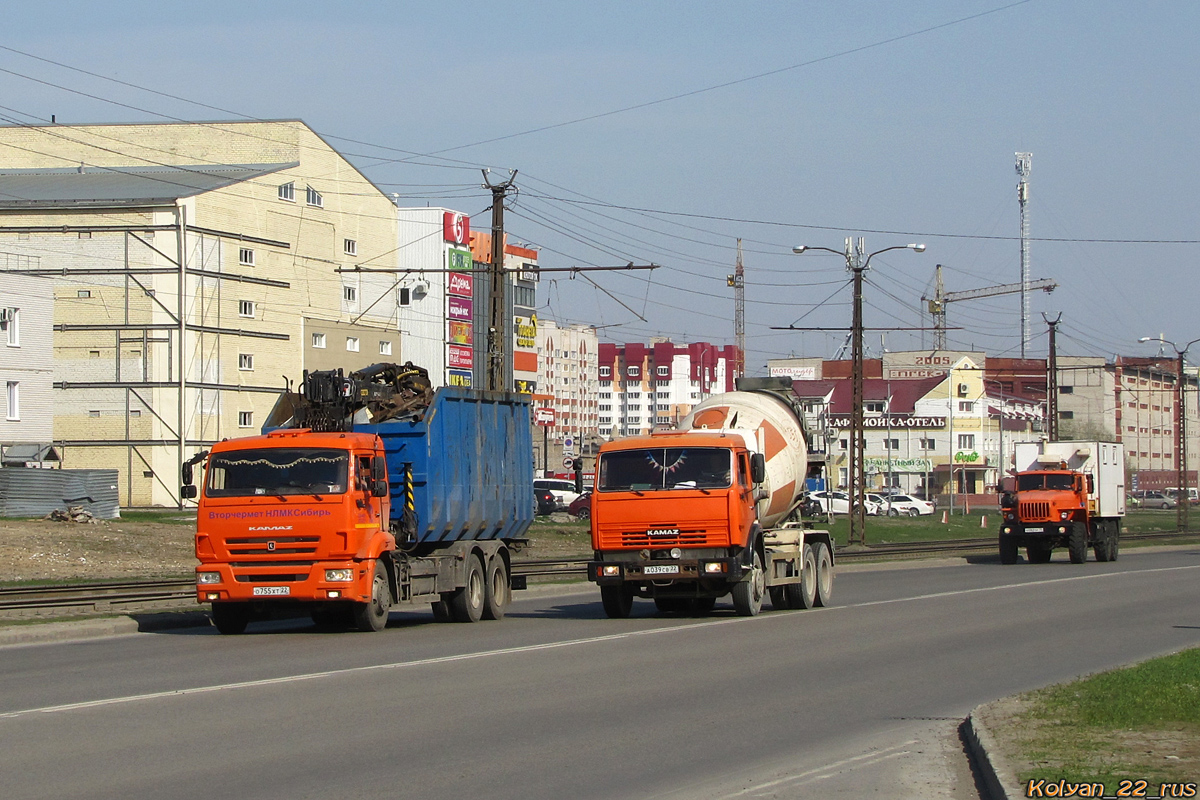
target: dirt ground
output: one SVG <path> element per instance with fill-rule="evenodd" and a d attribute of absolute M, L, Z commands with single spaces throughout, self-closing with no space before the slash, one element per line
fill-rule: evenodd
<path fill-rule="evenodd" d="M 0 583 L 39 581 L 65 581 L 167 577 L 183 577 L 191 575 L 197 562 L 193 554 L 194 518 L 163 515 L 158 521 L 122 519 L 84 523 L 0 518 Z M 545 520 L 535 523 L 528 535 L 532 543 L 516 556 L 520 559 L 576 558 L 589 556 L 586 525 L 571 523 L 564 517 L 556 522 Z"/>

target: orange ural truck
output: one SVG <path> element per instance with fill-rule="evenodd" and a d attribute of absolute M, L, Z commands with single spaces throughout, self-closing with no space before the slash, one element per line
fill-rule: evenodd
<path fill-rule="evenodd" d="M 241 634 L 253 620 L 308 613 L 319 624 L 376 631 L 385 627 L 391 606 L 430 603 L 437 618 L 464 622 L 502 618 L 513 588 L 523 588 L 522 579 L 510 579 L 510 551 L 533 519 L 532 444 L 527 397 L 447 387 L 438 390 L 431 402 L 385 422 L 371 423 L 361 411 L 344 419 L 345 399 L 354 395 L 356 381 L 346 378 L 327 400 L 300 398 L 311 425 L 347 428 L 333 431 L 283 427 L 258 436 L 222 441 L 192 461 L 205 463 L 200 487 L 192 486 L 192 463 L 184 469 L 184 495 L 197 497 L 196 567 L 197 601 L 210 604 L 213 621 L 221 634 Z"/>
<path fill-rule="evenodd" d="M 1088 546 L 1092 546 L 1097 562 L 1115 561 L 1118 556 L 1121 521 L 1125 513 L 1124 462 L 1123 445 L 1119 443 L 1064 441 L 1019 443 L 1015 447 L 1016 476 L 1008 480 L 1001 497 L 1003 519 L 999 535 L 999 553 L 1002 564 L 1016 564 L 1019 547 L 1024 546 L 1027 560 L 1032 563 L 1047 563 L 1055 547 L 1066 547 L 1072 563 L 1080 564 L 1086 562 Z"/>
<path fill-rule="evenodd" d="M 806 608 L 831 602 L 834 561 L 833 541 L 827 531 L 811 529 L 801 517 L 808 463 L 807 434 L 803 413 L 791 392 L 789 379 L 741 379 L 735 392 L 713 396 L 696 406 L 678 429 L 612 441 L 601 446 L 589 517 L 594 558 L 588 565 L 588 578 L 599 585 L 604 609 L 610 618 L 628 617 L 635 597 L 652 599 L 661 612 L 702 614 L 711 611 L 719 598 L 730 594 L 738 615 L 757 615 L 767 594 L 775 608 Z"/>

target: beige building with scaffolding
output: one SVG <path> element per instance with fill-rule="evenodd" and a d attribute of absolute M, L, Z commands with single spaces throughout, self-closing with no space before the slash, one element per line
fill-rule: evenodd
<path fill-rule="evenodd" d="M 286 380 L 298 382 L 303 369 L 358 368 L 379 361 L 401 360 L 394 277 L 337 271 L 356 266 L 394 267 L 397 236 L 395 203 L 302 121 L 286 121 L 0 127 L 0 268 L 48 277 L 54 283 L 54 436 L 66 467 L 119 469 L 122 506 L 178 505 L 180 463 L 219 439 L 257 433 Z"/>

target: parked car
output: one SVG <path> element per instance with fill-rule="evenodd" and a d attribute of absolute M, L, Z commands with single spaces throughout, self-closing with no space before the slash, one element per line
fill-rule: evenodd
<path fill-rule="evenodd" d="M 1138 499 L 1140 507 L 1144 508 L 1159 509 L 1166 509 L 1175 508 L 1177 504 L 1174 498 L 1168 496 L 1161 491 L 1145 490 L 1134 491 L 1134 496 Z"/>
<path fill-rule="evenodd" d="M 820 504 L 822 513 L 848 514 L 850 510 L 850 497 L 848 493 L 843 491 L 819 491 L 810 493 L 810 497 Z M 869 498 L 866 498 L 865 510 L 868 515 L 878 515 L 880 506 Z"/>
<path fill-rule="evenodd" d="M 551 491 L 547 489 L 541 489 L 535 488 L 534 493 L 536 508 L 536 515 L 543 516 L 552 513 L 557 510 L 558 506 L 557 500 Z"/>
<path fill-rule="evenodd" d="M 890 516 L 908 515 L 907 516 L 929 515 L 934 513 L 935 509 L 933 503 L 905 494 L 892 494 L 879 498 L 880 513 Z"/>
<path fill-rule="evenodd" d="M 554 496 L 559 509 L 565 509 L 580 496 L 575 490 L 574 481 L 565 479 L 535 479 L 533 483 L 535 488 L 549 490 Z"/>
<path fill-rule="evenodd" d="M 590 511 L 591 491 L 586 491 L 580 495 L 568 506 L 567 511 L 578 519 L 590 519 Z"/>

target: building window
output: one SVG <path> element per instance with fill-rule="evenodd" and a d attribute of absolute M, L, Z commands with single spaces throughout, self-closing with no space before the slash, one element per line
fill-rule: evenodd
<path fill-rule="evenodd" d="M 357 300 L 357 289 L 353 286 L 343 286 L 343 297 L 346 302 L 351 303 L 355 303 Z"/>
<path fill-rule="evenodd" d="M 381 340 L 379 343 L 379 355 L 392 356 L 392 342 L 387 340 Z"/>
<path fill-rule="evenodd" d="M 0 323 L 6 331 L 6 344 L 10 347 L 20 347 L 20 309 L 15 308 L 0 308 Z"/>
<path fill-rule="evenodd" d="M 1059 411 L 1059 418 L 1063 420 L 1068 420 L 1073 419 L 1074 416 L 1073 411 Z"/>
<path fill-rule="evenodd" d="M 958 411 L 966 413 L 975 413 L 975 401 L 959 401 L 958 406 Z"/>
<path fill-rule="evenodd" d="M 253 411 L 240 411 L 238 414 L 238 428 L 249 428 L 253 427 Z"/>
<path fill-rule="evenodd" d="M 19 421 L 20 417 L 19 398 L 19 381 L 8 381 L 6 397 L 7 402 L 6 413 L 6 419 L 9 421 Z"/>
<path fill-rule="evenodd" d="M 278 187 L 278 195 L 279 199 L 291 202 L 295 202 L 295 195 L 294 182 L 289 182 Z"/>
<path fill-rule="evenodd" d="M 1060 394 L 1073 394 L 1073 386 L 1060 386 L 1059 389 Z"/>
<path fill-rule="evenodd" d="M 878 412 L 882 413 L 885 409 L 885 402 L 864 402 L 864 411 L 869 412 Z"/>
<path fill-rule="evenodd" d="M 600 366 L 599 369 L 599 378 L 611 378 L 611 367 L 607 366 Z"/>
<path fill-rule="evenodd" d="M 656 416 L 656 422 L 660 424 L 670 424 L 671 420 L 670 416 Z"/>
<path fill-rule="evenodd" d="M 635 377 L 635 378 L 640 376 L 640 366 L 627 366 L 627 376 L 630 377 Z"/>
<path fill-rule="evenodd" d="M 900 439 L 885 439 L 883 440 L 884 450 L 895 451 L 900 449 Z"/>
<path fill-rule="evenodd" d="M 839 443 L 839 447 L 844 450 L 848 450 L 848 439 L 840 439 Z"/>
<path fill-rule="evenodd" d="M 360 347 L 358 337 L 346 337 L 346 350 L 349 352 L 359 352 Z"/>
<path fill-rule="evenodd" d="M 131 409 L 129 412 L 129 416 L 132 418 L 141 417 L 141 409 Z"/>
<path fill-rule="evenodd" d="M 238 358 L 239 370 L 246 371 L 250 371 L 254 369 L 254 358 L 253 354 L 243 353 L 239 353 Z"/>
<path fill-rule="evenodd" d="M 255 253 L 253 249 L 249 248 L 239 248 L 239 264 L 246 266 L 255 266 Z"/>
<path fill-rule="evenodd" d="M 665 366 L 657 366 L 656 371 L 657 376 L 666 377 L 669 375 L 669 367 L 664 365 Z"/>
<path fill-rule="evenodd" d="M 239 300 L 239 317 L 248 318 L 254 318 L 255 314 L 255 305 L 254 301 L 244 300 Z"/>
<path fill-rule="evenodd" d="M 958 434 L 958 450 L 975 450 L 975 434 Z"/>
<path fill-rule="evenodd" d="M 931 451 L 936 449 L 936 440 L 932 438 L 921 438 L 919 444 L 921 450 Z"/>
<path fill-rule="evenodd" d="M 411 305 L 412 297 L 411 287 L 400 287 L 398 295 L 398 305 L 402 307 L 407 307 Z"/>
<path fill-rule="evenodd" d="M 313 348 L 320 349 L 326 348 L 326 334 L 314 332 L 311 338 Z"/>
<path fill-rule="evenodd" d="M 344 254 L 352 256 L 357 256 L 357 244 L 355 239 L 344 239 Z"/>
<path fill-rule="evenodd" d="M 306 186 L 306 201 L 307 205 L 320 208 L 323 207 L 323 198 L 315 189 L 310 186 Z"/>
<path fill-rule="evenodd" d="M 77 297 L 82 299 L 91 298 L 91 290 L 77 290 Z"/>

